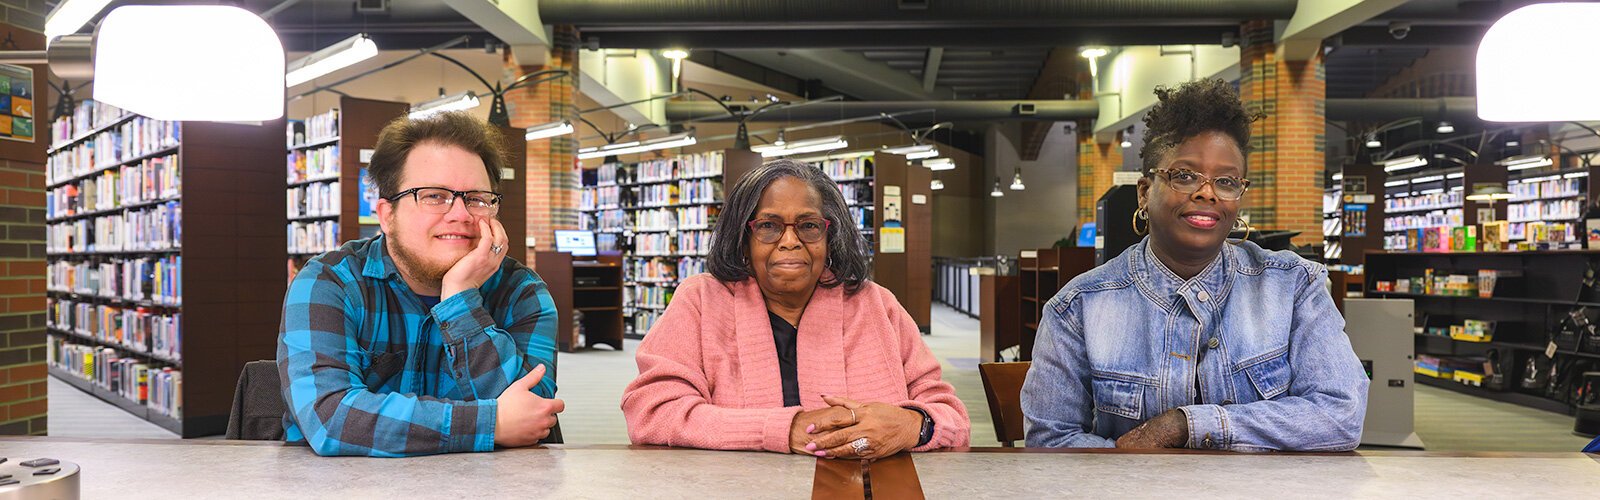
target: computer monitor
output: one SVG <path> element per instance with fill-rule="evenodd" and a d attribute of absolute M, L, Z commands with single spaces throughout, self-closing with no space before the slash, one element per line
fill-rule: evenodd
<path fill-rule="evenodd" d="M 1094 241 L 1097 234 L 1096 226 L 1096 222 L 1088 222 L 1083 224 L 1079 232 L 1078 237 L 1076 242 L 1078 247 L 1094 247 Z"/>
<path fill-rule="evenodd" d="M 593 231 L 569 230 L 554 230 L 557 251 L 568 252 L 575 256 L 596 256 L 596 245 Z"/>

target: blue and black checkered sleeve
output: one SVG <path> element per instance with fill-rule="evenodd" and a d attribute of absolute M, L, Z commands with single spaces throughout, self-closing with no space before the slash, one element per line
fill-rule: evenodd
<path fill-rule="evenodd" d="M 285 300 L 277 360 L 289 413 L 314 451 L 320 455 L 362 455 L 388 457 L 421 455 L 459 451 L 492 451 L 496 404 L 493 398 L 475 401 L 455 401 L 396 393 L 375 394 L 365 385 L 365 373 L 370 367 L 371 355 L 357 344 L 355 333 L 364 314 L 361 301 L 346 289 L 345 284 L 356 282 L 348 270 L 312 261 L 293 279 Z"/>
<path fill-rule="evenodd" d="M 469 289 L 447 298 L 432 309 L 431 313 L 439 322 L 444 336 L 447 359 L 460 393 L 476 399 L 494 399 L 513 382 L 542 363 L 547 369 L 546 375 L 531 391 L 547 399 L 555 396 L 555 343 L 556 309 L 543 281 L 525 267 L 508 265 L 479 289 Z M 486 301 L 501 306 L 490 308 L 485 305 Z"/>

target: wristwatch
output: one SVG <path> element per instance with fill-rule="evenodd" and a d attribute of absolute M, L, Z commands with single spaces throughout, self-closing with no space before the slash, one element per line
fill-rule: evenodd
<path fill-rule="evenodd" d="M 904 407 L 918 413 L 922 416 L 922 422 L 918 440 L 916 447 L 924 446 L 932 440 L 935 427 L 934 423 L 929 414 L 925 411 L 916 407 Z"/>

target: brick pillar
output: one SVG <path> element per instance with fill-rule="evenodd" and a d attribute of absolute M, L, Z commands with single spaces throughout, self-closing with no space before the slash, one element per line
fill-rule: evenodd
<path fill-rule="evenodd" d="M 577 135 L 565 136 L 528 142 L 525 168 L 527 203 L 527 236 L 535 238 L 541 249 L 552 249 L 555 229 L 578 229 L 579 180 L 575 173 L 576 164 Z M 573 26 L 557 26 L 552 31 L 553 44 L 544 64 L 522 65 L 517 62 L 516 55 L 506 50 L 505 66 L 506 78 L 513 79 L 532 72 L 561 68 L 569 72 L 568 76 L 510 92 L 505 96 L 512 127 L 524 128 L 566 119 L 577 124 L 578 110 L 574 101 L 578 78 L 578 34 Z"/>
<path fill-rule="evenodd" d="M 1084 223 L 1096 221 L 1095 207 L 1099 197 L 1112 187 L 1113 174 L 1123 164 L 1123 152 L 1118 143 L 1096 143 L 1091 126 L 1085 123 L 1078 126 L 1078 217 L 1080 226 Z"/>
<path fill-rule="evenodd" d="M 45 84 L 45 65 L 31 65 L 34 72 L 35 136 L 33 142 L 0 141 L 0 435 L 46 435 L 47 428 L 46 336 L 45 332 L 46 282 L 44 209 L 45 205 L 45 151 L 51 135 L 51 107 L 47 97 L 52 93 Z M 27 50 L 44 49 L 42 34 L 0 23 L 0 39 L 15 41 L 5 49 Z M 6 11 L 16 23 L 26 11 L 6 6 Z M 30 22 L 22 26 L 43 25 Z"/>
<path fill-rule="evenodd" d="M 1251 216 L 1252 226 L 1267 229 L 1300 231 L 1293 243 L 1301 245 L 1315 244 L 1321 240 L 1321 202 L 1325 149 L 1325 123 L 1326 72 L 1320 51 L 1309 61 L 1284 61 L 1279 58 L 1273 40 L 1272 21 L 1251 21 L 1244 24 L 1244 46 L 1242 50 L 1240 94 L 1247 109 L 1264 113 L 1265 117 L 1252 125 L 1252 151 L 1248 159 L 1248 176 L 1252 183 L 1243 211 Z"/>

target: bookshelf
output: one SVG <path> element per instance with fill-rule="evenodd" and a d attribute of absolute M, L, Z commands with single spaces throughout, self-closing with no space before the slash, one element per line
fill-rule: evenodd
<path fill-rule="evenodd" d="M 1019 350 L 1019 361 L 1031 361 L 1031 353 L 1043 314 L 1043 307 L 1063 287 L 1075 277 L 1095 267 L 1094 249 L 1087 247 L 1057 247 L 1042 249 L 1021 251 L 1019 259 L 1018 292 L 1019 303 L 1014 306 L 1020 308 L 1021 335 L 1018 340 Z"/>
<path fill-rule="evenodd" d="M 1565 240 L 1582 240 L 1578 227 L 1587 211 L 1589 196 L 1588 189 L 1590 169 L 1576 168 L 1577 169 L 1547 170 L 1518 174 L 1520 178 L 1507 180 L 1507 188 L 1514 196 L 1507 204 L 1508 236 L 1510 240 L 1527 240 L 1529 235 L 1527 229 L 1528 223 L 1566 224 L 1561 230 L 1566 231 Z"/>
<path fill-rule="evenodd" d="M 373 208 L 376 198 L 376 189 L 367 178 L 361 153 L 375 148 L 378 134 L 387 123 L 408 113 L 410 104 L 340 96 L 337 106 L 330 111 L 286 124 L 287 153 L 286 158 L 286 235 L 291 277 L 308 258 L 336 248 L 345 242 L 376 234 L 378 230 Z"/>
<path fill-rule="evenodd" d="M 623 349 L 624 329 L 622 256 L 615 252 L 602 253 L 593 260 L 575 260 L 570 253 L 543 251 L 536 255 L 537 272 L 545 282 L 557 311 L 557 347 L 564 352 L 574 352 L 580 344 L 591 348 L 600 343 L 619 351 Z M 583 331 L 579 335 L 579 324 Z"/>
<path fill-rule="evenodd" d="M 279 274 L 285 255 L 285 235 L 278 227 L 284 186 L 277 160 L 285 152 L 277 134 L 285 122 L 273 121 L 256 125 L 201 122 L 163 122 L 87 100 L 72 115 L 53 122 L 46 176 L 47 327 L 50 374 L 84 391 L 187 438 L 221 433 L 225 429 L 237 378 L 245 361 L 274 358 L 285 279 Z"/>
<path fill-rule="evenodd" d="M 741 150 L 722 150 L 624 164 L 610 160 L 594 169 L 580 169 L 581 189 L 579 228 L 596 232 L 596 246 L 600 252 L 619 252 L 621 256 L 623 299 L 621 306 L 625 335 L 641 339 L 664 311 L 681 279 L 704 272 L 711 234 L 723 205 L 728 179 L 734 179 L 761 164 L 761 155 Z"/>

